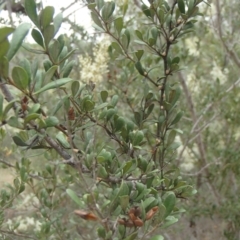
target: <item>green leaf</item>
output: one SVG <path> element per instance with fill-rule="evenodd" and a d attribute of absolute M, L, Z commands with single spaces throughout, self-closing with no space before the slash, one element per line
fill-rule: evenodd
<path fill-rule="evenodd" d="M 137 37 L 141 40 L 143 40 L 143 38 L 142 34 L 139 30 L 135 30 L 135 33 Z"/>
<path fill-rule="evenodd" d="M 158 37 L 158 33 L 159 33 L 157 28 L 156 27 L 152 27 L 150 31 L 152 36 L 155 41 L 155 43 Z"/>
<path fill-rule="evenodd" d="M 9 49 L 10 45 L 8 39 L 5 40 L 0 43 L 0 61 L 2 61 L 2 60 L 7 53 Z"/>
<path fill-rule="evenodd" d="M 118 34 L 119 37 L 121 32 L 121 31 L 123 28 L 123 18 L 121 17 L 119 17 L 115 19 L 114 22 L 114 26 Z"/>
<path fill-rule="evenodd" d="M 124 48 L 125 49 L 127 49 L 129 45 L 130 41 L 130 33 L 128 29 L 125 29 L 124 33 L 123 33 L 121 41 Z"/>
<path fill-rule="evenodd" d="M 38 91 L 42 86 L 43 82 L 43 72 L 39 70 L 37 70 L 36 75 L 34 79 L 34 91 Z"/>
<path fill-rule="evenodd" d="M 9 35 L 13 33 L 15 29 L 11 27 L 2 27 L 4 28 L 0 28 L 0 43 L 1 43 L 6 40 Z"/>
<path fill-rule="evenodd" d="M 14 83 L 19 89 L 24 90 L 28 87 L 29 82 L 29 78 L 27 72 L 22 68 L 17 66 L 13 68 L 12 72 L 12 76 Z"/>
<path fill-rule="evenodd" d="M 44 69 L 46 72 L 52 67 L 52 63 L 49 59 L 45 59 L 43 62 Z"/>
<path fill-rule="evenodd" d="M 127 237 L 122 240 L 132 240 L 136 239 L 137 235 L 138 237 L 138 232 L 137 231 L 131 234 Z"/>
<path fill-rule="evenodd" d="M 70 148 L 70 145 L 66 138 L 66 137 L 62 132 L 58 132 L 58 134 L 56 136 L 57 141 L 62 145 L 62 147 L 66 149 Z"/>
<path fill-rule="evenodd" d="M 143 41 L 138 40 L 134 40 L 134 42 L 138 43 L 136 44 L 145 45 L 146 47 L 147 44 Z"/>
<path fill-rule="evenodd" d="M 29 17 L 36 26 L 39 27 L 39 22 L 36 9 L 37 9 L 36 3 L 35 0 L 25 0 L 24 4 L 26 12 Z"/>
<path fill-rule="evenodd" d="M 115 130 L 116 131 L 120 131 L 123 127 L 125 125 L 125 121 L 123 117 L 118 117 L 114 124 Z"/>
<path fill-rule="evenodd" d="M 155 105 L 154 104 L 154 103 L 150 105 L 147 109 L 147 113 L 145 115 L 145 119 L 147 119 L 153 110 Z"/>
<path fill-rule="evenodd" d="M 97 5 L 95 4 L 97 3 L 90 3 L 86 6 L 88 6 L 88 9 L 93 10 L 94 10 Z"/>
<path fill-rule="evenodd" d="M 175 72 L 179 70 L 179 65 L 177 64 L 171 64 L 170 68 L 171 72 L 174 72 L 175 70 Z"/>
<path fill-rule="evenodd" d="M 2 120 L 5 120 L 6 118 L 7 113 L 10 111 L 17 100 L 15 99 L 13 100 L 7 104 L 5 108 L 4 109 L 2 116 Z"/>
<path fill-rule="evenodd" d="M 164 206 L 166 207 L 166 211 L 165 216 L 166 217 L 171 213 L 175 206 L 176 201 L 176 197 L 174 193 L 173 192 L 169 192 L 165 194 L 167 195 L 165 198 L 163 202 Z"/>
<path fill-rule="evenodd" d="M 118 101 L 119 97 L 118 95 L 114 95 L 111 100 L 111 104 L 114 108 L 116 106 Z"/>
<path fill-rule="evenodd" d="M 40 115 L 36 113 L 30 113 L 32 114 L 28 114 L 24 119 L 24 124 L 26 124 L 31 121 L 36 119 L 39 118 Z"/>
<path fill-rule="evenodd" d="M 108 178 L 108 174 L 105 168 L 101 165 L 98 166 L 98 170 L 97 173 L 98 171 L 97 175 L 99 178 L 103 178 L 104 179 Z"/>
<path fill-rule="evenodd" d="M 54 89 L 62 86 L 72 81 L 74 81 L 70 78 L 61 78 L 63 79 L 59 79 L 54 81 L 47 84 L 36 92 L 33 94 L 38 94 L 42 92 L 44 92 L 50 89 Z"/>
<path fill-rule="evenodd" d="M 101 227 L 97 229 L 98 236 L 102 239 L 106 239 L 106 230 L 102 227 Z"/>
<path fill-rule="evenodd" d="M 117 112 L 117 110 L 113 108 L 107 110 L 106 117 L 107 121 L 109 121 Z"/>
<path fill-rule="evenodd" d="M 184 113 L 185 112 L 181 111 L 177 113 L 177 114 L 173 120 L 170 124 L 171 124 L 171 126 L 179 122 L 179 121 L 182 117 Z"/>
<path fill-rule="evenodd" d="M 104 0 L 98 0 L 97 2 L 96 0 L 97 8 L 99 11 L 100 11 L 104 5 Z"/>
<path fill-rule="evenodd" d="M 140 61 L 144 53 L 144 50 L 137 50 L 139 51 L 135 52 L 135 54 L 138 60 L 138 63 Z"/>
<path fill-rule="evenodd" d="M 83 203 L 82 202 L 74 191 L 70 189 L 67 189 L 66 192 L 73 201 L 80 207 L 82 207 Z"/>
<path fill-rule="evenodd" d="M 134 119 L 137 125 L 140 126 L 142 123 L 143 118 L 142 113 L 143 112 L 134 112 Z"/>
<path fill-rule="evenodd" d="M 74 61 L 76 60 L 72 60 L 66 64 L 63 69 L 63 76 L 62 74 L 63 78 L 64 78 L 68 77 L 70 74 L 76 62 Z"/>
<path fill-rule="evenodd" d="M 129 195 L 130 194 L 130 190 L 126 182 L 122 181 L 121 185 L 119 189 L 119 191 L 117 196 L 118 196 L 121 197 L 119 196 Z"/>
<path fill-rule="evenodd" d="M 129 195 L 124 195 L 119 197 L 121 208 L 125 211 L 127 208 L 129 204 Z"/>
<path fill-rule="evenodd" d="M 113 49 L 117 50 L 115 51 L 118 52 L 120 54 L 124 55 L 121 47 L 119 44 L 120 43 L 114 42 L 112 42 L 111 47 L 112 45 Z"/>
<path fill-rule="evenodd" d="M 31 78 L 31 74 L 32 76 L 31 71 L 31 65 L 28 59 L 27 58 L 23 58 L 20 62 L 20 65 L 27 73 L 29 81 L 30 83 Z"/>
<path fill-rule="evenodd" d="M 141 131 L 137 131 L 134 135 L 132 144 L 134 145 L 132 146 L 139 146 L 139 144 L 143 141 L 144 137 L 144 133 Z"/>
<path fill-rule="evenodd" d="M 24 147 L 29 145 L 25 143 L 21 138 L 17 136 L 13 136 L 13 140 L 16 145 L 19 146 Z"/>
<path fill-rule="evenodd" d="M 59 57 L 59 63 L 61 63 L 70 57 L 77 49 L 74 49 L 72 50 L 65 55 L 63 56 L 61 51 L 61 53 Z"/>
<path fill-rule="evenodd" d="M 102 24 L 101 21 L 98 16 L 95 12 L 91 12 L 91 17 L 95 24 L 102 29 L 104 29 Z"/>
<path fill-rule="evenodd" d="M 113 1 L 109 2 L 106 2 L 103 7 L 101 13 L 103 20 L 105 21 L 109 20 L 109 19 L 112 15 L 114 11 L 115 7 L 115 2 L 111 2 Z"/>
<path fill-rule="evenodd" d="M 108 96 L 108 92 L 106 91 L 101 91 L 100 96 L 101 94 L 101 98 L 103 102 L 106 102 Z"/>
<path fill-rule="evenodd" d="M 146 211 L 155 206 L 156 206 L 156 204 L 155 204 L 157 199 L 154 197 L 150 197 L 146 199 L 145 199 L 143 203 L 143 206 Z M 152 205 L 153 203 L 154 205 L 154 206 Z"/>
<path fill-rule="evenodd" d="M 55 39 L 54 38 L 51 42 L 50 40 L 50 43 L 48 47 L 49 54 L 52 62 L 55 63 L 57 63 L 60 52 L 60 46 L 59 42 Z"/>
<path fill-rule="evenodd" d="M 35 42 L 40 45 L 40 46 L 44 48 L 43 36 L 42 35 L 37 29 L 32 29 L 32 30 L 31 34 Z"/>
<path fill-rule="evenodd" d="M 48 25 L 45 29 L 44 27 L 43 34 L 45 42 L 45 45 L 48 46 L 49 42 L 53 39 L 54 35 L 54 32 L 55 30 L 53 25 Z"/>
<path fill-rule="evenodd" d="M 40 22 L 42 30 L 43 30 L 52 23 L 53 19 L 53 16 L 55 11 L 54 7 L 50 6 L 45 7 L 41 12 L 40 15 Z"/>
<path fill-rule="evenodd" d="M 142 65 L 139 61 L 135 63 L 135 66 L 139 73 L 141 75 L 145 76 L 146 75 L 146 71 L 142 66 Z"/>
<path fill-rule="evenodd" d="M 60 13 L 59 14 L 58 13 L 54 19 L 53 18 L 54 28 L 54 35 L 56 35 L 56 34 L 59 30 L 61 26 L 63 19 L 63 15 L 64 14 Z"/>
<path fill-rule="evenodd" d="M 5 57 L 1 58 L 1 52 L 0 55 L 0 76 L 1 76 L 6 79 L 8 77 L 9 67 L 9 63 L 7 58 Z M 1 43 L 0 45 L 0 53 L 1 51 Z M 7 48 L 6 51 L 8 50 Z"/>
<path fill-rule="evenodd" d="M 185 7 L 184 0 L 177 0 L 178 6 L 179 9 L 182 14 L 185 14 Z"/>
<path fill-rule="evenodd" d="M 83 106 L 84 110 L 88 112 L 93 110 L 95 105 L 94 102 L 88 99 L 86 101 L 85 99 Z"/>
<path fill-rule="evenodd" d="M 158 12 L 159 20 L 160 20 L 160 24 L 163 25 L 165 21 L 164 22 L 165 18 L 165 13 L 163 9 L 164 8 L 160 8 Z"/>
<path fill-rule="evenodd" d="M 190 16 L 194 9 L 195 1 L 196 0 L 189 0 L 188 7 L 187 15 L 188 14 Z"/>
<path fill-rule="evenodd" d="M 53 116 L 50 116 L 46 118 L 45 121 L 46 127 L 53 127 L 59 124 L 59 122 L 58 118 L 57 118 Z"/>
<path fill-rule="evenodd" d="M 176 150 L 180 145 L 181 147 L 181 143 L 177 142 L 173 142 L 172 144 L 168 146 L 168 150 Z"/>
<path fill-rule="evenodd" d="M 49 69 L 48 70 L 45 74 L 44 81 L 45 82 L 49 82 L 53 77 L 58 67 L 59 66 L 55 65 L 53 66 Z"/>
<path fill-rule="evenodd" d="M 79 81 L 74 81 L 71 86 L 72 96 L 75 97 L 76 97 L 80 88 L 80 84 Z"/>
<path fill-rule="evenodd" d="M 154 14 L 153 10 L 149 8 L 149 7 L 144 4 L 142 4 L 142 10 L 145 15 L 149 18 L 151 18 L 155 15 Z"/>
<path fill-rule="evenodd" d="M 149 240 L 164 240 L 164 237 L 160 235 L 157 235 L 153 237 Z"/>
<path fill-rule="evenodd" d="M 38 111 L 42 108 L 41 107 L 40 103 L 35 103 L 29 110 L 28 112 L 29 114 L 34 113 L 40 112 Z"/>
<path fill-rule="evenodd" d="M 0 92 L 0 120 L 3 112 L 3 103 L 4 99 L 2 94 Z"/>
<path fill-rule="evenodd" d="M 168 216 L 165 221 L 163 225 L 162 224 L 161 228 L 166 228 L 174 224 L 174 223 L 178 222 L 178 219 L 176 217 L 172 216 Z"/>
<path fill-rule="evenodd" d="M 167 146 L 171 145 L 174 141 L 176 136 L 176 131 L 175 130 L 171 130 L 168 136 L 167 145 Z"/>
<path fill-rule="evenodd" d="M 124 1 L 122 5 L 120 6 L 123 16 L 125 16 L 128 9 L 128 1 Z"/>
<path fill-rule="evenodd" d="M 46 124 L 44 120 L 45 119 L 39 118 L 38 123 L 38 127 L 39 129 L 44 128 L 46 128 Z"/>
<path fill-rule="evenodd" d="M 176 63 L 177 65 L 180 61 L 180 58 L 178 57 L 177 57 L 173 58 L 174 59 L 170 62 L 173 64 Z"/>
<path fill-rule="evenodd" d="M 10 120 L 9 118 L 7 122 L 8 124 L 8 125 L 14 128 L 16 128 L 23 129 L 23 125 L 21 120 L 18 118 L 14 116 L 12 116 L 11 118 L 10 116 Z"/>
<path fill-rule="evenodd" d="M 13 59 L 12 58 L 16 53 L 20 47 L 24 39 L 28 33 L 30 28 L 31 28 L 31 24 L 29 23 L 22 23 L 22 24 L 18 26 L 18 28 L 14 31 L 10 45 L 10 48 L 7 54 L 8 61 L 9 60 Z"/>

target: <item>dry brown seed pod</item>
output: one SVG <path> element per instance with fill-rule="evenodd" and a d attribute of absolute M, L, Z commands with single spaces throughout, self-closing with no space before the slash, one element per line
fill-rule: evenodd
<path fill-rule="evenodd" d="M 144 223 L 141 219 L 137 217 L 133 222 L 135 226 L 140 227 L 144 225 Z"/>
<path fill-rule="evenodd" d="M 75 120 L 75 114 L 74 109 L 75 108 L 71 107 L 70 108 L 68 111 L 68 119 L 71 120 Z"/>

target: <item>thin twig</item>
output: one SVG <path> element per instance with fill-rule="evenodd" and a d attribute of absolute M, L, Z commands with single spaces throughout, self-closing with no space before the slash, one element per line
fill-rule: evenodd
<path fill-rule="evenodd" d="M 203 172 L 203 171 L 211 165 L 215 164 L 217 164 L 215 165 L 220 164 L 220 162 L 211 162 L 213 163 L 209 163 L 198 171 L 199 172 L 193 173 L 185 173 L 181 172 L 182 175 L 191 176 L 197 176 Z"/>

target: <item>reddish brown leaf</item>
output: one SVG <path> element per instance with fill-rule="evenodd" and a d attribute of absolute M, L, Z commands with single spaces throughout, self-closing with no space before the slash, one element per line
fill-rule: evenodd
<path fill-rule="evenodd" d="M 91 212 L 87 212 L 82 210 L 75 210 L 74 213 L 82 218 L 86 220 L 94 221 L 98 220 L 97 216 Z"/>

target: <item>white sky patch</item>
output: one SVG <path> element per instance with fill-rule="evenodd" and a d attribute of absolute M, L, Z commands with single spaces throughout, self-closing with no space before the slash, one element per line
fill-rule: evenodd
<path fill-rule="evenodd" d="M 91 19 L 90 12 L 86 4 L 85 4 L 81 1 L 80 1 L 70 6 L 67 10 L 63 12 L 63 16 L 64 18 L 68 18 L 73 22 L 80 26 L 84 27 L 84 28 L 89 34 L 93 34 L 97 31 L 93 28 L 92 23 L 93 23 Z M 53 6 L 55 9 L 55 16 L 62 11 L 61 8 L 65 8 L 75 1 L 49 0 L 43 0 L 43 7 L 49 6 Z M 62 34 L 71 34 L 70 29 L 70 25 L 68 24 L 63 23 L 57 35 Z M 9 18 L 8 13 L 7 11 L 0 11 L 1 13 L 1 17 L 8 19 Z M 21 16 L 22 22 L 30 22 L 32 23 L 30 19 L 26 16 Z M 31 42 L 35 42 L 34 41 L 31 36 L 27 37 L 27 41 Z M 148 6 L 150 5 L 148 1 L 149 0 L 142 0 L 142 2 L 146 4 Z M 16 21 L 16 26 L 17 26 L 21 23 L 17 22 Z M 15 19 L 13 16 L 13 20 L 15 23 Z M 0 25 L 1 28 L 4 25 Z"/>
<path fill-rule="evenodd" d="M 68 17 L 72 22 L 74 22 L 80 26 L 82 26 L 90 33 L 94 32 L 94 30 L 92 27 L 92 23 L 91 19 L 90 12 L 87 6 L 80 2 L 78 2 L 63 12 L 63 16 L 64 18 Z M 61 8 L 65 8 L 70 5 L 72 1 L 51 0 L 50 0 L 45 0 L 43 1 L 44 7 L 49 6 L 53 6 L 55 9 L 55 14 L 57 14 L 61 12 Z M 69 29 L 69 25 L 65 24 L 61 26 L 60 33 L 68 33 Z"/>

